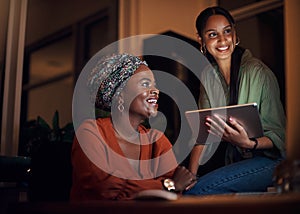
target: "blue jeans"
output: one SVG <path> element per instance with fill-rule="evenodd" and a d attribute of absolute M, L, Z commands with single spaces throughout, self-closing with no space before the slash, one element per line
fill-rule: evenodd
<path fill-rule="evenodd" d="M 182 194 L 187 195 L 198 195 L 221 194 L 231 193 L 250 192 L 265 192 L 269 186 L 273 185 L 272 181 L 273 175 L 275 168 L 280 162 L 280 160 L 275 160 L 262 156 L 256 156 L 250 159 L 246 159 L 217 169 L 199 178 L 199 179 L 195 186 Z"/>

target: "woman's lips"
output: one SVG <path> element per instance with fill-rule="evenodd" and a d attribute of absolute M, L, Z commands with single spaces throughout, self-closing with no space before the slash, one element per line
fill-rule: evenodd
<path fill-rule="evenodd" d="M 225 51 L 229 49 L 229 46 L 221 46 L 223 47 L 218 47 L 217 50 L 220 51 Z"/>
<path fill-rule="evenodd" d="M 152 106 L 157 106 L 158 104 L 157 105 L 158 99 L 159 98 L 153 97 L 149 98 L 145 101 Z"/>
<path fill-rule="evenodd" d="M 157 99 L 151 98 L 147 100 L 148 103 L 152 103 L 156 104 L 157 103 Z"/>

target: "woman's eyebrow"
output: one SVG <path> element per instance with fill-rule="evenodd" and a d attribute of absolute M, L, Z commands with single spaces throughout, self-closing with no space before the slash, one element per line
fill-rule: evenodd
<path fill-rule="evenodd" d="M 144 77 L 140 79 L 139 78 L 138 83 L 142 83 L 141 84 L 146 81 L 147 82 L 151 82 L 151 79 L 146 77 Z"/>
<path fill-rule="evenodd" d="M 228 25 L 223 28 L 232 28 L 232 25 L 228 24 L 230 25 Z"/>
<path fill-rule="evenodd" d="M 207 29 L 209 30 L 205 31 L 205 33 L 212 32 L 213 31 L 217 31 L 214 29 Z"/>
<path fill-rule="evenodd" d="M 151 79 L 147 77 L 143 77 L 143 78 L 139 80 L 142 81 L 146 80 L 151 81 Z"/>
<path fill-rule="evenodd" d="M 215 29 L 209 29 L 204 32 L 206 33 L 214 31 L 218 31 Z M 230 25 L 230 24 L 224 27 L 222 28 L 224 29 L 233 27 Z"/>

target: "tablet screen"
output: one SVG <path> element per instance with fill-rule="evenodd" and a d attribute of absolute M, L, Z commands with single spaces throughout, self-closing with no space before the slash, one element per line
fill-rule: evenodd
<path fill-rule="evenodd" d="M 238 122 L 244 127 L 248 134 L 249 138 L 257 138 L 263 136 L 263 130 L 258 110 L 257 103 L 250 103 L 248 104 L 242 104 L 223 107 L 214 108 L 197 110 L 190 111 L 186 111 L 185 114 L 191 129 L 194 137 L 197 139 L 196 142 L 198 144 L 203 144 L 215 142 L 220 142 L 221 138 L 214 135 L 208 133 L 208 128 L 205 124 L 206 117 L 216 114 L 220 115 L 222 118 L 227 119 L 230 117 L 234 118 Z"/>

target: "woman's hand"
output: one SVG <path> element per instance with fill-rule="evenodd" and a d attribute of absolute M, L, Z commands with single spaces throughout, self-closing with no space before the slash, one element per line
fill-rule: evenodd
<path fill-rule="evenodd" d="M 175 184 L 175 190 L 177 191 L 181 191 L 186 190 L 192 187 L 196 182 L 196 175 L 195 175 L 188 170 L 188 169 L 183 166 L 178 166 L 175 171 L 172 179 L 174 180 Z"/>
<path fill-rule="evenodd" d="M 227 121 L 220 116 L 215 114 L 211 117 L 207 117 L 206 119 L 206 123 L 205 123 L 209 128 L 208 132 L 222 138 L 222 140 L 229 142 L 241 148 L 251 148 L 252 145 L 247 133 L 243 126 L 238 123 L 237 121 L 230 117 L 228 121 Z"/>

